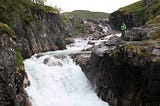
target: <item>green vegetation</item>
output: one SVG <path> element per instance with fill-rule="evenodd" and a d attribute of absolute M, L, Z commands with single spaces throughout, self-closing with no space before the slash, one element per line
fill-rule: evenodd
<path fill-rule="evenodd" d="M 67 24 L 67 22 L 71 23 L 73 27 L 73 31 L 68 33 L 70 36 L 75 36 L 84 34 L 86 32 L 86 28 L 87 28 L 82 21 L 83 20 L 79 17 L 71 15 L 61 14 L 61 17 L 65 25 Z"/>
<path fill-rule="evenodd" d="M 150 3 L 148 7 L 149 7 L 149 19 L 152 19 L 158 15 L 160 15 L 160 4 L 159 0 L 152 0 L 154 1 Z"/>
<path fill-rule="evenodd" d="M 36 11 L 41 11 L 47 13 L 59 13 L 59 10 L 58 9 L 43 5 L 44 1 L 45 0 L 32 0 L 34 1 L 30 0 L 0 0 L 0 13 L 1 13 L 0 17 L 0 21 L 7 24 L 11 26 L 13 23 L 17 21 L 17 19 L 20 20 L 20 19 L 25 22 L 27 23 L 33 20 L 34 18 L 31 13 L 34 13 Z"/>
<path fill-rule="evenodd" d="M 156 24 L 160 23 L 160 15 L 159 15 L 155 17 L 154 18 L 149 20 L 146 24 L 148 25 L 149 24 Z"/>
<path fill-rule="evenodd" d="M 157 58 L 155 61 L 155 62 L 160 64 L 160 58 Z"/>
<path fill-rule="evenodd" d="M 55 8 L 48 6 L 43 6 L 43 9 L 41 9 L 45 12 L 50 13 L 59 13 L 59 10 L 56 8 Z"/>
<path fill-rule="evenodd" d="M 0 35 L 2 35 L 2 33 L 6 33 L 10 36 L 13 37 L 15 34 L 14 30 L 6 24 L 5 24 L 1 22 L 0 23 Z"/>
<path fill-rule="evenodd" d="M 155 40 L 159 46 L 160 44 L 160 37 L 159 37 L 156 39 Z"/>
<path fill-rule="evenodd" d="M 62 13 L 65 15 L 72 16 L 76 16 L 81 18 L 82 19 L 104 19 L 108 18 L 109 14 L 108 13 L 100 12 L 93 12 L 85 10 L 75 10 L 75 11 Z"/>
<path fill-rule="evenodd" d="M 132 4 L 125 7 L 119 9 L 119 11 L 122 11 L 126 13 L 126 14 L 131 13 L 140 14 L 138 15 L 144 14 L 145 8 L 146 7 L 142 7 L 142 1 L 138 1 L 138 2 Z"/>
<path fill-rule="evenodd" d="M 127 6 L 119 9 L 119 11 L 121 11 L 125 13 L 126 14 L 135 14 L 139 16 L 139 17 L 145 15 L 143 14 L 147 14 L 147 20 L 145 21 L 149 21 L 145 24 L 155 24 L 160 23 L 160 4 L 159 0 L 153 0 L 149 5 L 145 7 L 146 6 L 142 6 L 142 1 L 139 1 L 130 5 Z"/>
<path fill-rule="evenodd" d="M 84 24 L 83 24 L 79 22 L 76 22 L 72 25 L 74 26 L 74 30 L 73 35 L 77 35 L 81 34 L 85 32 L 85 28 Z"/>
<path fill-rule="evenodd" d="M 124 44 L 125 50 L 135 53 L 133 54 L 143 57 L 149 56 L 148 55 L 146 51 L 145 47 L 141 46 L 130 45 L 126 44 L 125 46 Z"/>
<path fill-rule="evenodd" d="M 47 13 L 59 13 L 59 10 L 56 8 L 48 6 L 36 4 L 33 4 L 29 6 L 32 12 L 33 11 L 41 11 Z"/>
<path fill-rule="evenodd" d="M 16 73 L 22 73 L 20 72 L 24 71 L 23 57 L 22 56 L 19 49 L 17 49 L 16 52 Z"/>

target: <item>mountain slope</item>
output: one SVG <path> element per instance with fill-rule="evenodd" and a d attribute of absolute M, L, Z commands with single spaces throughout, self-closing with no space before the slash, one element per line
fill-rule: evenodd
<path fill-rule="evenodd" d="M 74 15 L 83 19 L 104 19 L 108 18 L 109 14 L 108 13 L 100 12 L 95 12 L 84 10 L 75 10 L 75 11 L 62 13 L 65 15 L 69 15 L 67 16 L 71 15 L 69 16 Z"/>
<path fill-rule="evenodd" d="M 143 0 L 132 4 L 125 7 L 123 7 L 116 11 L 111 14 L 109 18 L 113 25 L 115 29 L 119 29 L 120 31 L 120 26 L 124 21 L 127 25 L 128 29 L 130 29 L 130 28 L 139 26 L 147 24 L 155 24 L 160 23 L 160 16 L 159 18 L 160 12 L 160 4 L 159 0 L 154 0 L 150 1 L 148 0 L 148 3 L 147 0 Z"/>

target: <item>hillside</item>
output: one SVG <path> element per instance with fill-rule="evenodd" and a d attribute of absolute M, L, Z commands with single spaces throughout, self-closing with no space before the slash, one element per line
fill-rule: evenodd
<path fill-rule="evenodd" d="M 95 12 L 84 10 L 75 10 L 75 11 L 62 13 L 65 15 L 72 16 L 73 15 L 79 17 L 83 19 L 104 19 L 108 18 L 109 14 L 108 13 L 100 12 Z"/>
<path fill-rule="evenodd" d="M 120 29 L 120 26 L 122 22 L 125 22 L 127 25 L 129 29 L 133 27 L 136 27 L 147 24 L 155 24 L 160 23 L 160 4 L 159 0 L 154 0 L 147 2 L 147 0 L 143 0 L 132 4 L 125 7 L 123 7 L 116 11 L 111 14 L 109 18 L 114 26 L 116 30 L 117 29 Z"/>
<path fill-rule="evenodd" d="M 37 0 L 34 2 L 31 0 L 0 0 L 0 41 L 0 72 L 1 70 L 0 79 L 0 106 L 31 106 L 27 95 L 24 89 L 25 87 L 29 85 L 29 81 L 27 80 L 27 76 L 24 69 L 23 58 L 28 58 L 32 55 L 36 53 L 47 51 L 52 51 L 65 48 L 65 44 L 64 40 L 65 36 L 65 31 L 64 24 L 59 14 L 59 11 L 55 8 L 50 7 L 43 4 L 43 0 Z M 26 82 L 24 84 L 24 80 L 25 78 Z"/>

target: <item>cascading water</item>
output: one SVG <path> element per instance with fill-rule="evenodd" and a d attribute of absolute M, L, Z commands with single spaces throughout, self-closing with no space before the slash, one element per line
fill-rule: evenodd
<path fill-rule="evenodd" d="M 33 106 L 108 106 L 108 104 L 102 101 L 98 98 L 96 94 L 91 88 L 91 86 L 89 82 L 82 71 L 80 67 L 74 63 L 72 59 L 68 56 L 68 54 L 79 51 L 90 46 L 87 45 L 87 39 L 86 41 L 78 39 L 73 45 L 69 46 L 67 50 L 56 51 L 54 52 L 50 52 L 39 54 L 37 57 L 36 55 L 31 58 L 24 61 L 26 71 L 27 71 L 28 76 L 31 83 L 30 87 L 27 87 L 26 90 L 28 94 Z"/>

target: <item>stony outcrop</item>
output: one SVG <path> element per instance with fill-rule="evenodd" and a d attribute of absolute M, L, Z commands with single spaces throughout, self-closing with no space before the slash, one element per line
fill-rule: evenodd
<path fill-rule="evenodd" d="M 90 51 L 88 52 L 83 52 L 75 54 L 72 54 L 71 56 L 76 63 L 77 64 L 82 68 L 82 70 L 85 74 L 88 79 L 90 79 L 90 82 L 94 85 L 95 85 L 94 81 L 95 82 L 94 80 L 96 79 L 92 77 L 96 75 L 92 75 L 92 74 L 96 74 L 92 71 L 91 72 L 91 68 L 92 68 L 90 63 L 90 59 L 91 53 Z"/>
<path fill-rule="evenodd" d="M 64 26 L 63 22 L 58 14 L 54 13 L 45 13 L 41 11 L 34 11 L 29 14 L 35 19 L 28 23 L 24 23 L 20 20 L 17 20 L 19 21 L 15 23 L 14 28 L 17 38 L 17 45 L 21 52 L 24 58 L 26 58 L 36 53 L 52 50 L 64 49 L 65 48 L 65 44 L 64 40 L 65 36 Z"/>
<path fill-rule="evenodd" d="M 28 58 L 32 55 L 36 53 L 52 50 L 64 49 L 65 47 L 65 31 L 64 24 L 62 20 L 60 15 L 58 13 L 54 13 L 50 7 L 47 7 L 43 5 L 34 4 L 23 4 L 27 1 L 21 2 L 20 0 L 20 2 L 15 10 L 12 15 L 12 11 L 8 13 L 5 10 L 4 12 L 0 18 L 2 22 L 0 22 L 0 106 L 31 106 L 30 102 L 29 102 L 27 94 L 24 89 L 27 86 L 29 86 L 29 82 L 26 74 L 24 70 L 23 59 Z M 16 3 L 17 1 L 12 2 L 3 0 L 1 4 L 4 4 L 4 7 L 8 9 L 10 5 L 12 6 L 12 3 Z M 7 17 L 8 16 L 12 16 L 14 13 L 14 17 L 8 17 L 9 21 L 6 21 Z M 22 10 L 18 10 L 20 6 Z M 10 4 L 6 4 L 9 2 Z M 23 15 L 22 17 L 22 13 L 24 13 Z M 3 16 L 7 16 L 5 17 L 1 17 Z"/>
<path fill-rule="evenodd" d="M 15 42 L 10 38 L 8 34 L 4 33 L 5 34 L 0 35 L 0 88 L 1 86 L 0 91 L 0 105 L 3 106 L 9 106 L 13 105 L 14 106 L 14 100 L 16 96 L 14 80 L 14 75 L 13 70 L 16 70 L 16 66 L 15 68 L 16 63 L 15 50 L 14 45 L 15 47 Z"/>
<path fill-rule="evenodd" d="M 150 1 L 151 2 L 155 0 L 142 0 L 142 5 L 145 6 L 149 5 Z"/>
<path fill-rule="evenodd" d="M 15 74 L 17 61 L 16 54 L 16 43 L 13 39 L 13 37 L 7 33 L 1 33 L 0 38 L 0 106 L 30 106 L 29 103 L 27 95 L 23 89 L 23 78 L 21 80 L 20 77 L 17 77 L 20 82 L 17 86 L 21 86 L 20 89 L 20 93 L 18 94 L 16 93 L 17 89 L 16 85 L 15 80 L 16 75 Z M 19 73 L 21 77 L 24 77 L 27 75 L 23 74 L 25 73 Z M 28 84 L 28 81 L 25 83 Z M 27 80 L 27 78 L 26 76 L 26 80 Z M 22 71 L 24 72 L 24 70 Z"/>
<path fill-rule="evenodd" d="M 148 39 L 152 40 L 151 39 L 153 40 L 159 38 L 160 32 L 160 24 L 153 24 L 151 25 L 147 25 L 139 27 L 134 27 L 132 28 L 128 31 L 127 31 L 125 36 L 124 37 L 125 40 L 135 41 L 150 40 Z"/>
<path fill-rule="evenodd" d="M 127 26 L 127 29 L 129 29 L 133 27 L 136 27 L 144 25 L 150 21 L 154 20 L 155 21 L 151 23 L 159 23 L 159 18 L 156 18 L 159 15 L 159 13 L 160 5 L 159 0 L 142 0 L 128 6 L 121 8 L 118 10 L 112 13 L 109 18 L 111 22 L 114 29 L 121 30 L 120 27 L 123 22 L 125 22 Z M 156 21 L 155 18 L 157 19 Z"/>
<path fill-rule="evenodd" d="M 159 75 L 160 75 L 158 71 L 160 67 L 160 61 L 159 63 L 160 55 L 160 51 L 159 46 L 155 46 L 155 42 L 150 42 L 150 44 L 146 42 L 129 42 L 119 41 L 118 39 L 117 44 L 113 45 L 111 45 L 101 48 L 96 49 L 92 52 L 89 64 L 90 68 L 90 72 L 91 74 L 86 73 L 89 79 L 89 80 L 93 81 L 94 80 L 90 78 L 95 78 L 95 82 L 97 86 L 97 91 L 96 89 L 98 96 L 103 99 L 102 100 L 106 101 L 112 106 L 143 106 L 141 105 L 148 106 L 158 106 L 160 103 L 160 86 Z"/>
<path fill-rule="evenodd" d="M 123 22 L 125 22 L 126 26 L 127 24 L 127 29 L 129 29 L 133 27 L 138 27 L 136 26 L 144 25 L 145 24 L 144 17 L 136 14 L 131 14 L 133 13 L 126 14 L 125 12 L 121 11 L 116 11 L 110 15 L 110 20 L 112 24 L 111 24 L 113 28 L 113 29 L 120 30 L 122 30 L 120 28 L 122 27 L 120 27 Z"/>
<path fill-rule="evenodd" d="M 74 43 L 74 38 L 72 37 L 68 37 L 66 38 L 65 39 L 65 43 L 68 44 Z"/>

